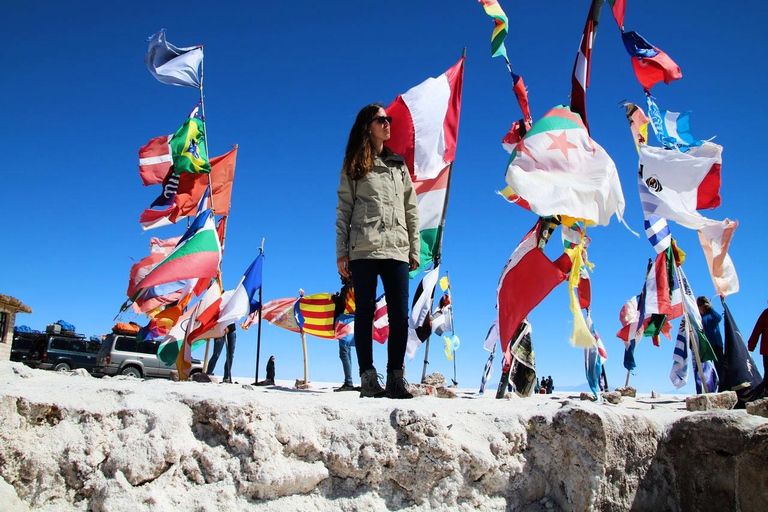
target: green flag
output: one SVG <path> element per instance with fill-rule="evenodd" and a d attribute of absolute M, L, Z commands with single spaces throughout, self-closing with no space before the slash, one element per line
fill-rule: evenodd
<path fill-rule="evenodd" d="M 196 173 L 209 173 L 211 169 L 206 148 L 204 128 L 202 120 L 194 116 L 198 110 L 196 108 L 193 113 L 175 133 L 172 137 L 169 143 L 172 150 L 172 158 L 176 176 L 185 172 Z"/>

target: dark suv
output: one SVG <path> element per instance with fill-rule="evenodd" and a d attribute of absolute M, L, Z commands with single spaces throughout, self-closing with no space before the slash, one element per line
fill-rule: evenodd
<path fill-rule="evenodd" d="M 25 334 L 22 336 L 31 340 L 31 347 L 24 362 L 31 367 L 42 369 L 52 369 L 58 371 L 67 371 L 78 368 L 84 368 L 91 373 L 96 363 L 96 356 L 100 348 L 100 343 L 86 339 L 83 335 L 62 333 Z"/>

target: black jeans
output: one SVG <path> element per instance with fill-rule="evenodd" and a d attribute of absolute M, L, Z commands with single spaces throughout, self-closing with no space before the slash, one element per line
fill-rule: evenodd
<path fill-rule="evenodd" d="M 226 338 L 227 350 L 224 368 L 224 380 L 231 380 L 231 369 L 236 343 L 236 331 L 226 333 L 225 337 L 218 338 L 214 340 L 214 349 L 208 365 L 207 372 L 208 375 L 213 375 L 214 368 L 221 353 Z"/>
<path fill-rule="evenodd" d="M 387 304 L 390 332 L 389 330 L 387 372 L 401 370 L 403 366 L 407 340 L 408 326 L 409 263 L 389 259 L 381 260 L 371 259 L 351 260 L 349 266 L 353 277 L 356 308 L 354 330 L 355 342 L 360 374 L 373 368 L 373 323 L 377 293 L 377 278 L 381 277 Z"/>

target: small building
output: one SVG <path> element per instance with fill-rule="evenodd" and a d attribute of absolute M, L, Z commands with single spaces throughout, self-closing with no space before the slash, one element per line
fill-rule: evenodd
<path fill-rule="evenodd" d="M 32 309 L 13 297 L 0 294 L 0 361 L 4 361 L 10 360 L 11 348 L 15 323 L 15 318 L 17 313 L 32 313 Z"/>

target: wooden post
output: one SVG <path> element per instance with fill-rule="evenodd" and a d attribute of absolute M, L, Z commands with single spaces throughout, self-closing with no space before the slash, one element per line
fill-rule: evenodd
<path fill-rule="evenodd" d="M 262 312 L 263 302 L 262 298 L 263 286 L 263 267 L 262 269 L 262 286 L 259 287 L 259 309 L 258 314 L 257 337 L 257 352 L 256 359 L 255 378 L 254 385 L 258 385 L 259 364 L 260 356 L 261 334 L 261 328 Z M 261 243 L 260 250 L 260 254 L 263 254 L 265 238 L 262 238 Z"/>
<path fill-rule="evenodd" d="M 625 383 L 625 387 L 627 387 L 629 383 L 630 375 L 630 370 L 627 370 L 627 373 Z"/>
<path fill-rule="evenodd" d="M 309 388 L 308 369 L 308 362 L 307 349 L 305 333 L 304 334 L 303 329 L 300 334 L 301 339 L 302 343 L 304 363 L 304 384 L 305 388 Z"/>
<path fill-rule="evenodd" d="M 206 340 L 205 350 L 203 369 L 203 373 L 207 373 L 209 361 L 209 351 L 210 339 Z"/>

